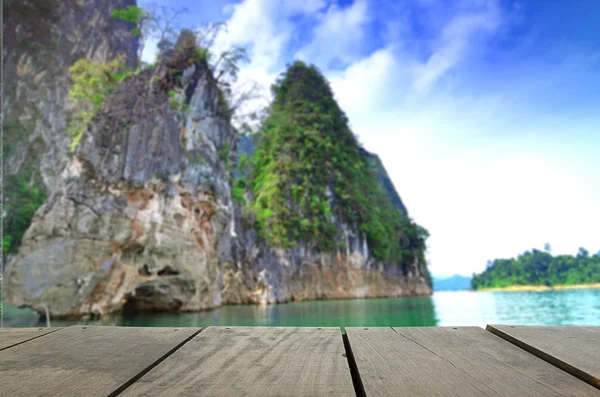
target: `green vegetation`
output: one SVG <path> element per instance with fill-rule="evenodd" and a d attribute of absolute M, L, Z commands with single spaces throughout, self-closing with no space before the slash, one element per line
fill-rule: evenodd
<path fill-rule="evenodd" d="M 472 289 L 497 288 L 504 288 L 517 285 L 543 285 L 547 286 L 570 285 L 594 283 L 600 283 L 600 252 L 591 257 L 585 249 L 581 248 L 576 256 L 566 255 L 552 256 L 550 252 L 545 252 L 537 250 L 528 251 L 516 258 L 506 259 L 498 259 L 488 262 L 487 268 L 483 273 L 473 276 L 471 283 Z"/>
<path fill-rule="evenodd" d="M 328 83 L 315 67 L 296 61 L 273 87 L 274 100 L 252 159 L 252 169 L 248 184 L 254 198 L 250 204 L 258 232 L 272 246 L 292 247 L 301 242 L 312 244 L 317 250 L 332 251 L 341 246 L 340 236 L 334 222 L 339 219 L 351 225 L 357 225 L 366 237 L 374 258 L 406 267 L 412 263 L 416 255 L 422 262 L 427 231 L 404 216 L 393 206 L 349 127 L 347 118 L 334 99 Z"/>
<path fill-rule="evenodd" d="M 114 10 L 112 16 L 127 22 L 133 23 L 137 26 L 131 29 L 131 33 L 136 37 L 140 37 L 141 33 L 141 25 L 143 20 L 147 13 L 141 8 L 136 6 L 131 5 L 124 8 Z"/>
<path fill-rule="evenodd" d="M 238 159 L 232 185 L 232 197 L 234 201 L 240 204 L 246 204 L 245 194 L 248 189 L 248 179 L 247 179 L 250 174 L 252 169 L 251 160 L 247 153 L 241 153 Z M 242 209 L 248 210 L 248 208 L 243 206 Z"/>
<path fill-rule="evenodd" d="M 21 122 L 15 121 L 6 122 L 3 126 L 3 155 L 5 159 L 16 151 L 20 147 L 25 144 L 26 146 L 28 135 L 27 131 Z"/>
<path fill-rule="evenodd" d="M 230 151 L 230 145 L 227 143 L 225 143 L 219 150 L 218 155 L 219 153 L 219 159 L 223 162 L 227 162 L 228 160 L 229 155 Z"/>
<path fill-rule="evenodd" d="M 45 46 L 43 44 L 29 40 L 25 40 L 24 43 L 25 47 L 35 50 L 41 50 L 45 49 Z"/>
<path fill-rule="evenodd" d="M 69 92 L 69 98 L 77 102 L 79 110 L 70 121 L 67 130 L 67 134 L 74 137 L 69 151 L 74 151 L 92 118 L 101 107 L 105 98 L 126 78 L 137 72 L 125 68 L 125 60 L 124 56 L 120 56 L 107 63 L 97 62 L 93 62 L 85 58 L 80 59 L 69 68 L 69 73 L 73 83 Z"/>
<path fill-rule="evenodd" d="M 34 166 L 34 159 L 39 158 L 39 154 L 44 152 L 45 145 L 41 137 L 36 138 L 33 142 L 27 144 L 28 134 L 21 124 L 16 122 L 7 122 L 4 128 L 3 142 L 4 146 L 4 158 L 8 157 L 18 145 L 29 145 L 25 161 L 17 174 L 5 175 L 4 186 L 4 207 L 5 215 L 3 221 L 3 235 L 2 246 L 4 254 L 16 252 L 36 210 L 42 205 L 47 196 L 41 178 L 38 167 Z"/>
<path fill-rule="evenodd" d="M 194 50 L 193 60 L 200 62 L 205 62 L 210 58 L 210 54 L 208 49 L 203 47 L 199 47 Z"/>
<path fill-rule="evenodd" d="M 179 110 L 182 106 L 182 102 L 176 99 L 171 99 L 169 103 L 172 110 Z"/>
<path fill-rule="evenodd" d="M 244 195 L 247 187 L 247 183 L 245 179 L 246 178 L 239 178 L 234 180 L 232 191 L 232 196 L 234 201 L 238 203 L 244 203 Z"/>
<path fill-rule="evenodd" d="M 168 182 L 169 180 L 169 174 L 166 172 L 158 172 L 153 175 L 153 179 L 157 181 Z"/>
<path fill-rule="evenodd" d="M 183 101 L 177 98 L 177 91 L 173 89 L 168 90 L 169 103 L 170 107 L 172 110 L 181 111 L 188 114 L 191 109 L 190 104 Z"/>

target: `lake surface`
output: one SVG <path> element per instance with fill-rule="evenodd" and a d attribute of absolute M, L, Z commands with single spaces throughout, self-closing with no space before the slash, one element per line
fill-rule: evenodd
<path fill-rule="evenodd" d="M 51 326 L 64 326 L 75 324 L 170 327 L 200 327 L 224 325 L 233 326 L 331 326 L 340 327 L 363 326 L 484 326 L 488 324 L 537 325 L 591 325 L 600 326 L 600 289 L 527 292 L 437 292 L 431 297 L 300 302 L 266 306 L 227 306 L 211 311 L 170 315 L 161 314 L 126 317 L 118 316 L 97 321 L 86 321 L 72 322 L 52 321 Z M 4 316 L 4 326 L 11 327 L 45 326 L 45 322 L 39 323 L 36 315 L 26 309 L 6 308 Z"/>

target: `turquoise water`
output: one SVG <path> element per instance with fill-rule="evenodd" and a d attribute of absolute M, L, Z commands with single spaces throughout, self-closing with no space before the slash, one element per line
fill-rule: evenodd
<path fill-rule="evenodd" d="M 591 325 L 600 326 L 600 289 L 526 292 L 438 292 L 429 297 L 301 302 L 266 306 L 227 306 L 211 311 L 170 315 L 161 314 L 126 317 L 117 316 L 96 321 L 62 322 L 53 320 L 51 326 L 64 326 L 74 324 L 94 324 L 98 325 L 204 327 L 214 325 L 249 326 L 336 326 L 340 327 L 363 326 L 481 326 L 488 324 L 536 325 Z M 4 317 L 4 327 L 24 327 L 46 325 L 37 321 L 37 316 L 24 309 L 7 308 Z"/>

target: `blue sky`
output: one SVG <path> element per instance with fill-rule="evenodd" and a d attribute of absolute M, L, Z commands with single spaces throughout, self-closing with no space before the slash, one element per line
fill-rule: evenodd
<path fill-rule="evenodd" d="M 337 100 L 349 116 L 351 126 L 366 149 L 379 154 L 412 217 L 429 230 L 428 258 L 432 272 L 439 276 L 480 272 L 490 258 L 511 257 L 531 248 L 542 248 L 545 242 L 552 244 L 553 253 L 575 253 L 580 245 L 594 253 L 600 249 L 600 3 L 596 0 L 565 1 L 561 0 L 337 0 L 248 0 L 241 2 L 205 0 L 161 1 L 164 5 L 189 7 L 180 22 L 186 26 L 198 26 L 211 21 L 227 21 L 229 30 L 220 35 L 216 45 L 222 48 L 234 45 L 247 46 L 252 61 L 241 69 L 240 84 L 253 80 L 262 86 L 267 100 L 269 85 L 296 57 L 319 67 L 331 83 Z M 152 58 L 153 46 L 149 45 L 144 57 Z"/>

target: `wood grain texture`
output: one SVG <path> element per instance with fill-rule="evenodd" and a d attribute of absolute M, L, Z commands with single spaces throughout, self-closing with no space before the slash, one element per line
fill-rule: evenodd
<path fill-rule="evenodd" d="M 188 339 L 194 336 L 201 329 L 195 328 L 159 328 L 84 326 L 71 326 L 0 352 L 0 389 L 2 395 L 14 397 L 27 396 L 106 396 L 111 394 L 138 377 L 145 370 Z"/>
<path fill-rule="evenodd" d="M 511 345 L 478 327 L 421 327 L 417 328 L 346 328 L 351 349 L 367 396 L 428 396 L 467 396 L 540 397 L 575 396 L 580 397 L 597 396 L 597 390 L 561 371 L 557 371 L 549 364 Z M 548 372 L 557 379 L 549 380 Z"/>
<path fill-rule="evenodd" d="M 4 350 L 9 348 L 43 336 L 61 329 L 61 327 L 55 327 L 51 328 L 0 328 L 0 351 Z"/>
<path fill-rule="evenodd" d="M 600 389 L 600 327 L 581 327 L 577 326 L 559 327 L 543 326 L 545 327 L 529 326 L 488 325 L 487 330 L 552 364 L 586 382 Z"/>
<path fill-rule="evenodd" d="M 124 391 L 123 396 L 286 396 L 355 396 L 343 343 L 339 328 L 240 327 L 209 327 Z"/>
<path fill-rule="evenodd" d="M 552 365 L 530 365 L 531 361 L 531 355 L 518 347 L 508 343 L 498 337 L 494 338 L 489 338 L 489 333 L 478 327 L 458 327 L 457 329 L 451 328 L 444 328 L 449 332 L 453 333 L 467 343 L 480 350 L 484 353 L 522 373 L 527 376 L 538 381 L 560 393 L 562 395 L 575 397 L 600 396 L 599 392 L 589 385 L 570 375 Z M 538 358 L 537 362 L 544 362 Z"/>

